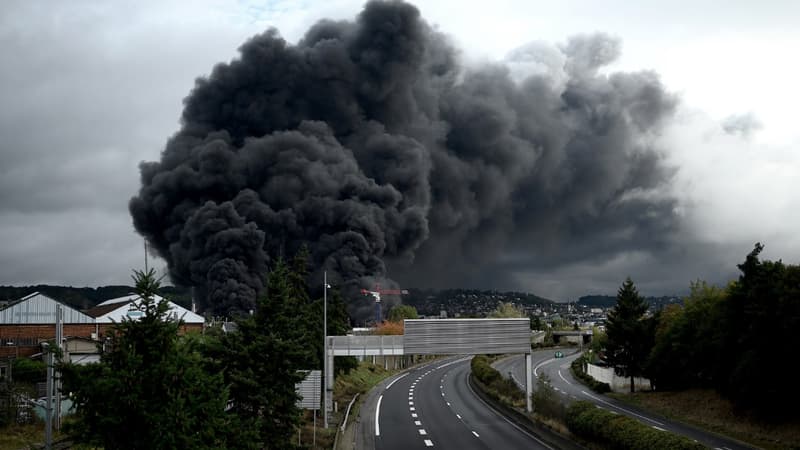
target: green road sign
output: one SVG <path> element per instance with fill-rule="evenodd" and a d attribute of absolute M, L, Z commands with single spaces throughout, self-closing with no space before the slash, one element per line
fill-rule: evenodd
<path fill-rule="evenodd" d="M 556 351 L 555 354 L 555 358 L 563 358 L 564 356 L 563 352 L 559 351 Z"/>

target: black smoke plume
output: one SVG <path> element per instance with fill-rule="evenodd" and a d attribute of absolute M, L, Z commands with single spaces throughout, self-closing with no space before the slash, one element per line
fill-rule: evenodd
<path fill-rule="evenodd" d="M 590 257 L 601 258 L 632 249 L 650 249 L 664 244 L 676 225 L 675 200 L 662 193 L 672 177 L 653 144 L 663 121 L 672 115 L 676 102 L 652 72 L 604 74 L 599 70 L 619 56 L 619 41 L 602 34 L 576 37 L 551 52 L 550 70 L 517 79 L 511 76 L 512 63 L 464 67 L 448 38 L 425 23 L 416 8 L 408 3 L 371 1 L 353 22 L 319 21 L 296 45 L 285 42 L 274 29 L 252 38 L 240 48 L 240 58 L 216 66 L 209 77 L 199 79 L 185 102 L 181 128 L 168 142 L 159 161 L 141 163 L 141 190 L 129 203 L 135 227 L 167 261 L 174 283 L 198 286 L 207 309 L 217 312 L 250 310 L 271 261 L 308 245 L 318 276 L 324 268 L 339 284 L 366 284 L 368 280 L 394 278 L 413 286 L 502 285 L 512 273 L 528 267 L 562 264 Z"/>

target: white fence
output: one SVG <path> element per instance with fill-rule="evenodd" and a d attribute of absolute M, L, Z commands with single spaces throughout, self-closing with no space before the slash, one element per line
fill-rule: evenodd
<path fill-rule="evenodd" d="M 613 368 L 607 367 L 602 367 L 591 364 L 587 364 L 587 373 L 597 381 L 607 383 L 614 392 L 630 392 L 630 377 L 623 377 L 616 375 Z M 640 377 L 634 377 L 634 385 L 637 390 L 651 390 L 651 384 L 649 379 Z"/>

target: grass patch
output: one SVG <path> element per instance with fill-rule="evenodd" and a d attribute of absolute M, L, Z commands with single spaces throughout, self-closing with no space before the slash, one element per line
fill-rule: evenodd
<path fill-rule="evenodd" d="M 774 424 L 765 422 L 751 416 L 738 413 L 730 402 L 713 390 L 707 389 L 692 389 L 683 391 L 667 392 L 639 392 L 632 394 L 608 394 L 614 398 L 646 410 L 652 411 L 674 420 L 679 420 L 710 431 L 729 436 L 756 446 L 771 449 L 800 448 L 800 420 L 796 419 L 789 422 Z"/>
<path fill-rule="evenodd" d="M 311 448 L 313 443 L 315 443 L 314 448 L 331 449 L 336 435 L 336 428 L 332 426 L 328 428 L 323 428 L 323 422 L 322 411 L 317 411 L 316 426 L 315 430 L 313 411 L 309 410 L 303 410 L 303 418 L 301 422 L 300 435 L 295 437 L 300 445 L 306 448 Z"/>
<path fill-rule="evenodd" d="M 28 448 L 35 444 L 43 444 L 45 439 L 44 427 L 44 423 L 33 423 L 31 424 L 12 424 L 0 429 L 0 450 L 16 450 Z"/>
<path fill-rule="evenodd" d="M 334 388 L 334 400 L 339 402 L 339 405 L 345 407 L 356 393 L 364 394 L 384 379 L 393 374 L 399 372 L 399 370 L 386 370 L 380 365 L 375 365 L 365 362 L 361 362 L 356 368 L 352 370 L 346 375 L 340 375 L 336 377 Z"/>

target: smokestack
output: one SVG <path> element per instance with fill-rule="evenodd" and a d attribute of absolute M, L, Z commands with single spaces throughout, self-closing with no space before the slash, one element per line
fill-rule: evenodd
<path fill-rule="evenodd" d="M 334 283 L 354 288 L 370 286 L 375 280 L 393 287 L 386 270 L 409 286 L 505 283 L 510 272 L 529 265 L 569 263 L 590 254 L 599 257 L 628 249 L 660 246 L 675 226 L 675 200 L 663 193 L 672 173 L 653 144 L 663 120 L 673 114 L 675 101 L 652 72 L 601 74 L 597 70 L 619 56 L 619 41 L 602 34 L 579 36 L 553 51 L 563 64 L 525 78 L 512 79 L 508 66 L 498 64 L 465 68 L 448 38 L 429 26 L 414 6 L 401 2 L 369 1 L 354 22 L 321 20 L 296 44 L 288 44 L 272 29 L 242 44 L 239 59 L 217 65 L 208 78 L 200 78 L 185 101 L 181 129 L 169 140 L 159 161 L 141 163 L 141 191 L 129 201 L 135 227 L 167 262 L 174 284 L 197 286 L 198 307 L 219 314 L 251 310 L 271 261 L 283 251 L 290 256 L 304 244 L 309 248 L 318 279 L 326 269 Z M 528 57 L 542 52 L 515 52 Z"/>

